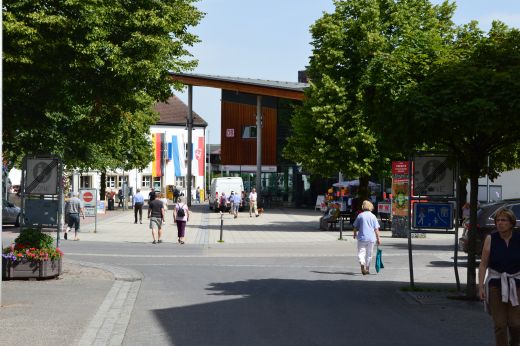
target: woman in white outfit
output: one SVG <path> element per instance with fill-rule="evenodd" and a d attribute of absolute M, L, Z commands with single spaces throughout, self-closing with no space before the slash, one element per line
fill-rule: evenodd
<path fill-rule="evenodd" d="M 374 208 L 373 204 L 370 201 L 366 200 L 362 204 L 362 212 L 358 215 L 353 224 L 354 229 L 353 232 L 353 238 L 358 240 L 358 257 L 361 267 L 361 271 L 363 275 L 369 274 L 370 263 L 372 258 L 373 247 L 376 241 L 379 246 L 381 243 L 379 230 L 380 226 L 376 216 L 371 212 Z"/>

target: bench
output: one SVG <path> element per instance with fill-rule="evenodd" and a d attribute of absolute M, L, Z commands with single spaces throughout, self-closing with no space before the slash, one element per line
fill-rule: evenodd
<path fill-rule="evenodd" d="M 336 230 L 339 222 L 343 219 L 343 221 L 345 221 L 344 217 L 338 212 L 333 213 L 329 211 L 328 213 L 320 218 L 320 230 L 330 231 L 332 230 Z"/>

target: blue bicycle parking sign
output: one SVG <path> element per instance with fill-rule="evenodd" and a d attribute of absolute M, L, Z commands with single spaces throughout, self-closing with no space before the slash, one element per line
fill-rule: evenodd
<path fill-rule="evenodd" d="M 414 203 L 413 214 L 413 227 L 418 228 L 441 229 L 449 229 L 453 228 L 453 215 L 454 207 L 452 203 Z"/>

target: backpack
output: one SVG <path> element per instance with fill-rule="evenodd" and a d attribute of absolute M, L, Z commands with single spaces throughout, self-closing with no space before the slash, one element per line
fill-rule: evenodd
<path fill-rule="evenodd" d="M 179 207 L 179 209 L 177 211 L 177 216 L 178 218 L 182 218 L 185 217 L 185 211 L 183 207 Z"/>

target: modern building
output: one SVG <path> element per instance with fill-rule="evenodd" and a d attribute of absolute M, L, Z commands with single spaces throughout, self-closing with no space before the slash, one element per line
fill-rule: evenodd
<path fill-rule="evenodd" d="M 219 174 L 225 176 L 243 176 L 245 190 L 255 187 L 261 191 L 261 197 L 267 206 L 314 206 L 318 192 L 326 190 L 327 184 L 321 180 L 311 181 L 310 176 L 304 173 L 298 165 L 285 159 L 282 154 L 283 149 L 290 134 L 291 126 L 290 121 L 294 107 L 302 101 L 307 83 L 286 82 L 244 78 L 194 74 L 174 73 L 171 78 L 190 86 L 212 87 L 221 89 L 221 162 L 219 166 Z"/>

